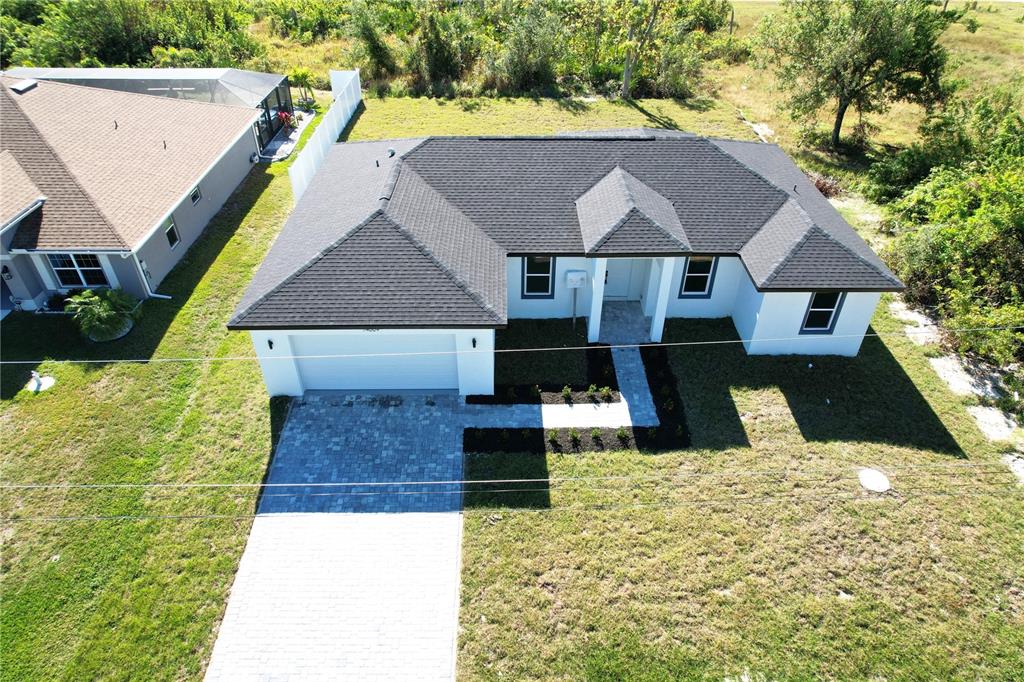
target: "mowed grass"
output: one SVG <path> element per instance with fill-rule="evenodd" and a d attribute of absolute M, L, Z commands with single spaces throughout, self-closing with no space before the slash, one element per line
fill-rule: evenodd
<path fill-rule="evenodd" d="M 270 452 L 272 434 L 281 424 L 282 404 L 269 402 L 255 362 L 204 362 L 61 364 L 61 359 L 125 359 L 251 356 L 247 334 L 229 334 L 223 325 L 290 210 L 291 192 L 284 163 L 255 168 L 160 289 L 173 300 L 147 300 L 140 322 L 126 339 L 106 344 L 86 343 L 66 317 L 14 313 L 0 324 L 3 360 L 48 358 L 37 369 L 56 378 L 56 387 L 37 396 L 21 390 L 33 365 L 3 365 L 1 377 L 0 438 L 4 452 L 0 477 L 4 483 L 151 484 L 194 482 L 259 483 Z M 2 637 L 0 676 L 3 680 L 158 679 L 199 679 L 250 527 L 256 489 L 191 490 L 135 487 L 124 489 L 3 490 Z M 95 516 L 155 517 L 224 514 L 224 519 L 89 520 Z M 74 517 L 82 520 L 43 520 L 39 517 Z"/>
<path fill-rule="evenodd" d="M 739 345 L 683 346 L 670 350 L 693 439 L 693 449 L 654 455 L 626 452 L 522 456 L 551 481 L 539 498 L 509 493 L 507 504 L 467 510 L 463 543 L 459 679 L 642 680 L 687 679 L 1016 679 L 1024 665 L 1024 492 L 998 458 L 998 449 L 985 441 L 964 410 L 908 339 L 895 336 L 867 339 L 857 359 L 746 357 Z M 672 321 L 666 341 L 736 339 L 729 321 Z M 855 472 L 866 465 L 888 472 L 895 490 L 885 497 L 865 495 Z M 879 332 L 898 332 L 899 326 L 881 309 L 873 322 Z M 511 457 L 492 463 L 495 473 L 517 470 Z"/>

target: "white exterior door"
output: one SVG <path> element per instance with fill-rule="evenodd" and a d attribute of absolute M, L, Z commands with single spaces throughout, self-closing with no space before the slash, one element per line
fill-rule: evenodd
<path fill-rule="evenodd" d="M 291 343 L 303 389 L 308 390 L 346 390 L 459 389 L 459 384 L 455 337 L 453 333 L 391 334 L 383 332 L 364 335 L 292 334 Z"/>
<path fill-rule="evenodd" d="M 630 289 L 630 283 L 634 260 L 626 258 L 613 258 L 607 260 L 607 265 L 603 298 L 607 300 L 627 300 Z"/>

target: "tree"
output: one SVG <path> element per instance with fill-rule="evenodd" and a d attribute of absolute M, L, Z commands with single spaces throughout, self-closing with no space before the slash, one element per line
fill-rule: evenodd
<path fill-rule="evenodd" d="M 617 8 L 616 16 L 619 29 L 620 47 L 624 53 L 621 95 L 624 99 L 631 96 L 631 84 L 636 67 L 645 56 L 645 51 L 652 45 L 662 12 L 664 6 L 662 0 L 623 0 Z"/>
<path fill-rule="evenodd" d="M 312 89 L 312 85 L 313 75 L 309 68 L 302 67 L 297 67 L 290 72 L 289 77 L 290 83 L 299 90 L 299 95 L 300 99 L 307 99 L 311 104 L 314 100 Z"/>
<path fill-rule="evenodd" d="M 963 12 L 938 11 L 930 0 L 784 0 L 782 13 L 767 16 L 760 27 L 758 41 L 762 57 L 775 66 L 780 85 L 791 93 L 788 105 L 793 118 L 809 118 L 828 104 L 835 103 L 835 113 L 831 136 L 832 147 L 838 146 L 844 118 L 851 106 L 863 113 L 885 111 L 892 102 L 907 101 L 929 107 L 942 100 L 946 94 L 942 81 L 948 53 L 937 41 L 949 25 L 960 18 Z"/>

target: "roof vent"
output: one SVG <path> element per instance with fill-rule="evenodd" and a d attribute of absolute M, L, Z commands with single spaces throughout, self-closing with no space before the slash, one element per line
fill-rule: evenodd
<path fill-rule="evenodd" d="M 18 94 L 22 94 L 34 88 L 38 85 L 38 81 L 34 79 L 25 79 L 17 82 L 10 86 L 11 90 Z"/>
<path fill-rule="evenodd" d="M 387 154 L 388 158 L 391 158 L 395 156 L 396 152 L 395 148 L 390 147 L 388 148 L 387 149 Z"/>

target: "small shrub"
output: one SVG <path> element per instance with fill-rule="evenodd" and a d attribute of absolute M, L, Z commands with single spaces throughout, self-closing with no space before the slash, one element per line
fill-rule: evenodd
<path fill-rule="evenodd" d="M 808 174 L 809 179 L 812 181 L 818 191 L 827 198 L 832 198 L 838 196 L 842 191 L 839 182 L 836 178 L 831 177 L 812 172 Z"/>
<path fill-rule="evenodd" d="M 572 390 L 569 385 L 565 385 L 562 390 L 561 393 L 564 401 L 570 402 L 572 398 Z"/>
<path fill-rule="evenodd" d="M 592 440 L 596 443 L 601 443 L 601 433 L 599 428 L 593 428 L 590 432 L 590 436 Z"/>
<path fill-rule="evenodd" d="M 549 443 L 553 446 L 558 446 L 558 433 L 554 430 L 550 430 L 547 435 L 547 439 Z"/>
<path fill-rule="evenodd" d="M 600 394 L 602 399 L 607 402 L 611 401 L 613 397 L 611 388 L 609 386 L 605 386 L 600 389 Z"/>
<path fill-rule="evenodd" d="M 577 447 L 581 444 L 581 439 L 580 432 L 574 427 L 569 429 L 568 435 L 573 447 Z"/>
<path fill-rule="evenodd" d="M 626 444 L 629 440 L 629 433 L 625 427 L 619 427 L 616 432 L 616 437 L 622 444 Z"/>
<path fill-rule="evenodd" d="M 111 340 L 126 332 L 126 329 L 138 315 L 138 300 L 120 289 L 107 289 L 96 292 L 87 289 L 67 300 L 65 309 L 72 314 L 82 333 L 92 340 L 98 341 Z"/>
<path fill-rule="evenodd" d="M 596 401 L 597 397 L 598 391 L 596 384 L 591 384 L 587 390 L 587 395 L 590 400 Z"/>
<path fill-rule="evenodd" d="M 672 412 L 675 408 L 675 402 L 671 399 L 667 399 L 663 404 L 663 408 L 665 412 Z"/>

